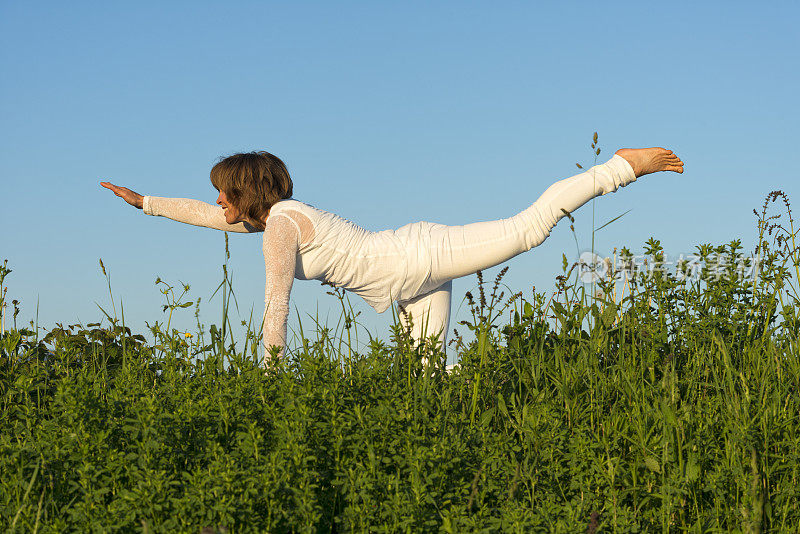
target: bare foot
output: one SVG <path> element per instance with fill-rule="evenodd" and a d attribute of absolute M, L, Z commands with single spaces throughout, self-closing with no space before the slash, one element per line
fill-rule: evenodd
<path fill-rule="evenodd" d="M 637 177 L 661 171 L 671 171 L 679 173 L 683 173 L 683 162 L 672 151 L 659 147 L 652 148 L 630 149 L 627 148 L 616 151 L 616 154 L 628 161 Z"/>

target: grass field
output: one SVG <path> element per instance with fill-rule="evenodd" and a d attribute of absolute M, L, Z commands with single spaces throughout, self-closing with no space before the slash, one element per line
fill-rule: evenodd
<path fill-rule="evenodd" d="M 695 273 L 657 268 L 665 255 L 656 239 L 646 244 L 649 269 L 635 272 L 627 282 L 599 281 L 593 290 L 577 281 L 575 268 L 566 262 L 553 294 L 500 295 L 500 278 L 480 285 L 478 295 L 469 295 L 472 315 L 452 341 L 461 365 L 451 373 L 444 372 L 444 354 L 433 346 L 413 347 L 402 330 L 360 352 L 346 344 L 353 318 L 346 315 L 339 331 L 316 330 L 293 354 L 264 372 L 257 354 L 258 332 L 234 341 L 226 318 L 206 332 L 184 333 L 157 322 L 151 330 L 153 342 L 131 332 L 110 312 L 101 324 L 60 326 L 45 334 L 7 324 L 0 342 L 0 523 L 10 532 L 484 532 L 679 532 L 797 532 L 800 528 L 800 387 L 797 235 L 784 195 L 774 192 L 758 214 L 758 263 L 747 277 L 736 268 L 746 262 L 739 243 L 699 246 Z M 173 292 L 169 312 L 183 305 Z M 768 208 L 782 208 L 782 219 L 768 214 Z M 621 250 L 622 265 L 631 253 Z"/>

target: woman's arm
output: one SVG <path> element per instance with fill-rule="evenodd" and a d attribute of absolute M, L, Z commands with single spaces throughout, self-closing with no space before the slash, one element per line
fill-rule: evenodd
<path fill-rule="evenodd" d="M 269 366 L 270 350 L 273 346 L 279 347 L 278 359 L 285 353 L 290 293 L 294 279 L 296 260 L 300 242 L 300 230 L 294 221 L 281 213 L 277 213 L 267 218 L 264 234 L 263 247 L 266 279 L 265 290 L 265 307 L 263 325 L 263 340 L 265 348 L 265 365 Z"/>
<path fill-rule="evenodd" d="M 115 185 L 108 182 L 100 182 L 101 186 L 108 189 L 131 205 L 139 209 L 143 209 L 146 214 L 165 217 L 184 223 L 227 231 L 243 233 L 258 232 L 259 230 L 246 223 L 228 224 L 225 219 L 224 211 L 221 207 L 217 207 L 200 201 L 190 199 L 143 196 L 127 188 Z"/>
<path fill-rule="evenodd" d="M 168 198 L 149 196 L 143 196 L 143 210 L 147 215 L 161 216 L 183 223 L 231 232 L 246 233 L 258 232 L 259 230 L 247 223 L 228 224 L 225 219 L 224 211 L 221 207 L 212 205 L 198 200 L 179 198 Z"/>

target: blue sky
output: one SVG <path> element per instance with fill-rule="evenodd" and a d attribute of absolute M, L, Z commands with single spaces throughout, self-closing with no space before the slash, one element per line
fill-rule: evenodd
<path fill-rule="evenodd" d="M 619 147 L 668 146 L 685 160 L 685 174 L 655 174 L 595 203 L 597 225 L 627 210 L 633 211 L 596 235 L 595 248 L 605 255 L 621 245 L 639 251 L 650 236 L 660 239 L 670 255 L 690 254 L 699 243 L 720 244 L 739 238 L 750 251 L 756 239 L 754 209 L 773 188 L 800 199 L 796 167 L 799 81 L 798 64 L 800 8 L 796 2 L 672 2 L 346 3 L 190 2 L 84 3 L 6 1 L 0 4 L 0 166 L 4 195 L 0 258 L 10 260 L 9 297 L 21 300 L 23 322 L 38 316 L 41 325 L 95 321 L 109 301 L 98 258 L 110 269 L 115 298 L 124 302 L 127 323 L 137 330 L 163 317 L 155 277 L 191 283 L 193 297 L 202 296 L 205 324 L 219 320 L 219 302 L 206 303 L 220 279 L 224 234 L 143 215 L 97 185 L 104 179 L 150 195 L 216 199 L 207 174 L 219 156 L 262 148 L 283 157 L 294 179 L 295 198 L 338 214 L 374 231 L 421 220 L 456 225 L 511 216 L 531 204 L 551 183 L 592 162 L 591 135 L 598 131 L 603 162 Z M 513 290 L 551 289 L 563 255 L 577 259 L 574 238 L 563 221 L 543 245 L 510 261 L 507 282 Z M 261 316 L 264 273 L 259 235 L 231 235 L 231 264 L 239 305 Z M 292 302 L 301 313 L 338 318 L 338 303 L 316 282 L 296 281 Z M 391 313 L 377 315 L 353 294 L 351 301 L 370 330 L 385 338 Z M 592 212 L 589 204 L 575 215 L 580 249 L 590 247 Z M 466 317 L 462 297 L 477 281 L 470 277 L 454 282 L 454 322 Z M 177 324 L 193 325 L 191 309 L 184 311 Z"/>

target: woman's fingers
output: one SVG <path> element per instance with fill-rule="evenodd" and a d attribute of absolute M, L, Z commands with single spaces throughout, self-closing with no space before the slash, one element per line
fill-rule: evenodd
<path fill-rule="evenodd" d="M 127 189 L 115 185 L 108 182 L 100 182 L 100 185 L 110 190 L 116 195 L 122 197 L 123 195 L 123 190 Z"/>
<path fill-rule="evenodd" d="M 112 191 L 117 196 L 123 198 L 126 202 L 135 207 L 141 209 L 143 206 L 143 196 L 125 187 L 117 186 L 108 182 L 100 182 L 100 185 Z"/>
<path fill-rule="evenodd" d="M 119 195 L 116 190 L 116 186 L 108 182 L 100 182 L 101 187 L 103 187 L 110 190 L 118 196 L 120 196 Z"/>
<path fill-rule="evenodd" d="M 117 196 L 121 196 L 121 192 L 126 189 L 115 185 L 110 183 L 111 182 L 100 182 L 100 185 L 110 190 L 116 194 Z"/>

